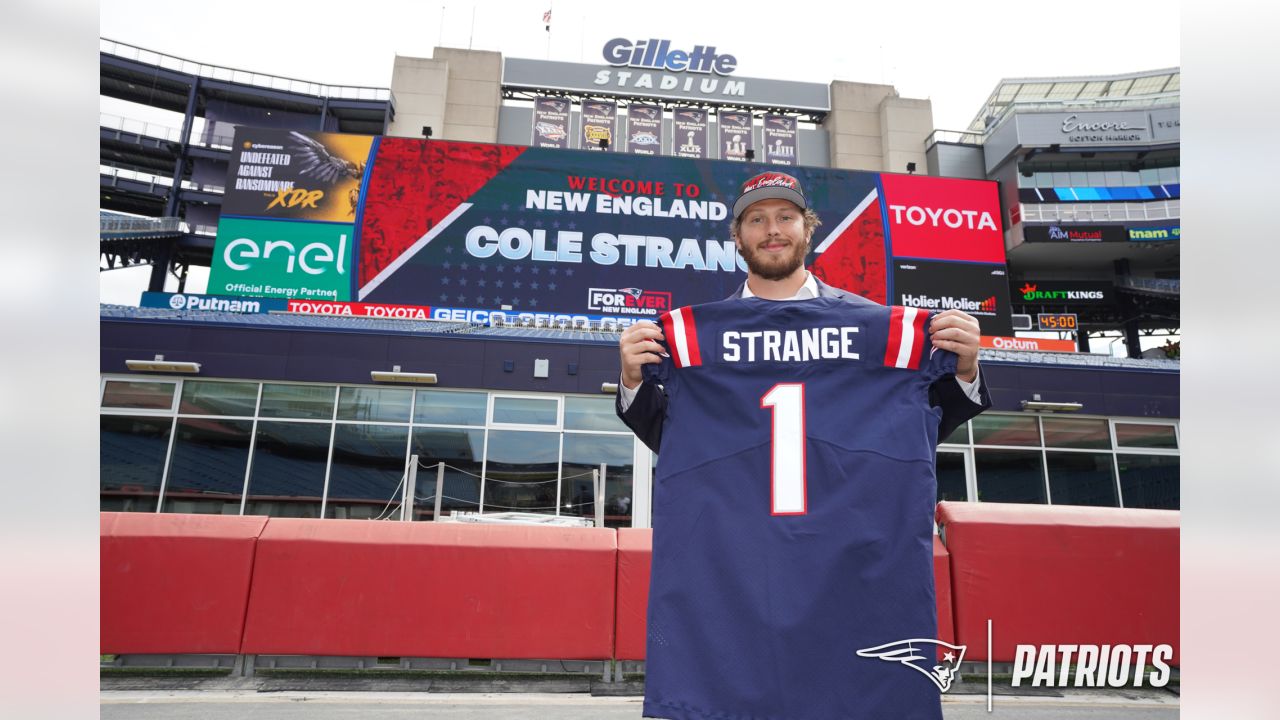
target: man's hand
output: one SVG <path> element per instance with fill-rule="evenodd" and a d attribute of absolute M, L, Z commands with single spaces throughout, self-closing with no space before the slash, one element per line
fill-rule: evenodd
<path fill-rule="evenodd" d="M 958 356 L 956 376 L 966 382 L 973 382 L 977 376 L 977 361 L 980 343 L 980 331 L 978 319 L 964 312 L 950 308 L 938 314 L 932 319 L 929 329 L 934 347 L 954 352 Z"/>
<path fill-rule="evenodd" d="M 661 359 L 658 353 L 663 352 L 663 347 L 657 343 L 665 339 L 661 330 L 656 324 L 648 321 L 640 321 L 626 328 L 620 336 L 619 346 L 623 385 L 629 389 L 634 389 L 643 381 L 642 366 L 646 364 L 659 363 Z"/>

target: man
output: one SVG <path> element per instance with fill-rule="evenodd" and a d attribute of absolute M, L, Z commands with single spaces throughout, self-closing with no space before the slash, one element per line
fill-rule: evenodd
<path fill-rule="evenodd" d="M 866 298 L 824 284 L 804 268 L 803 263 L 811 248 L 812 234 L 821 221 L 808 206 L 800 182 L 789 174 L 769 171 L 746 181 L 733 207 L 731 234 L 748 267 L 748 279 L 731 298 L 754 296 L 771 300 L 802 300 L 820 297 L 838 297 L 853 303 L 875 304 Z M 977 319 L 959 310 L 946 310 L 934 316 L 929 327 L 932 346 L 957 354 L 956 377 L 940 379 L 930 387 L 930 402 L 942 410 L 938 439 L 946 438 L 959 426 L 992 405 L 978 368 L 980 329 Z M 664 335 L 656 324 L 645 322 L 629 326 L 619 338 L 621 376 L 615 412 L 652 451 L 659 452 L 667 400 L 662 388 L 643 382 L 642 366 L 660 362 Z"/>

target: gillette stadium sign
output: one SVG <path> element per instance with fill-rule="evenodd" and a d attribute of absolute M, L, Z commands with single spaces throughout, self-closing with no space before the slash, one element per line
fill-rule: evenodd
<path fill-rule="evenodd" d="M 735 55 L 721 52 L 715 45 L 679 45 L 668 39 L 637 39 L 618 37 L 607 41 L 602 48 L 603 65 L 514 58 L 503 58 L 502 84 L 503 88 L 631 96 L 648 99 L 731 102 L 735 105 L 827 112 L 831 107 L 828 84 L 741 77 L 732 74 L 738 69 L 739 61 Z"/>

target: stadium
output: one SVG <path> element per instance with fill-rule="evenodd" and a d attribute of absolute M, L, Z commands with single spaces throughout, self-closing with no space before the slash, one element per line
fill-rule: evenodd
<path fill-rule="evenodd" d="M 387 87 L 338 87 L 178 58 L 103 38 L 100 45 L 101 96 L 181 117 L 172 127 L 104 113 L 100 123 L 101 270 L 151 266 L 150 284 L 135 305 L 101 305 L 102 651 L 113 669 L 185 664 L 248 677 L 337 667 L 465 674 L 544 673 L 591 690 L 642 682 L 655 470 L 660 460 L 615 417 L 619 332 L 633 322 L 729 295 L 745 277 L 722 214 L 744 178 L 773 167 L 801 177 L 823 222 L 808 266 L 820 279 L 889 305 L 964 309 L 983 323 L 982 373 L 994 406 L 939 442 L 934 560 L 939 639 L 968 647 L 961 670 L 1016 672 L 1022 645 L 1170 646 L 1175 687 L 1178 663 L 1179 372 L 1179 69 L 1167 68 L 1104 76 L 1002 79 L 964 130 L 934 128 L 930 101 L 900 97 L 894 86 L 834 80 L 824 84 L 737 77 L 716 48 L 682 48 L 679 55 L 729 70 L 709 80 L 673 63 L 670 41 L 620 38 L 600 49 L 596 63 L 564 63 L 437 46 L 430 58 L 397 57 Z M 208 267 L 208 287 L 188 293 L 189 270 Z M 1109 587 L 1089 600 L 1071 589 Z"/>

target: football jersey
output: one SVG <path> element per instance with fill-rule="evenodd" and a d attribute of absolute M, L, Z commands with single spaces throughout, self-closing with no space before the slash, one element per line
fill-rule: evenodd
<path fill-rule="evenodd" d="M 941 720 L 940 692 L 927 676 L 898 663 L 858 656 L 858 650 L 910 639 L 937 637 L 932 548 L 936 488 L 935 451 L 941 410 L 929 404 L 929 384 L 955 372 L 956 355 L 931 349 L 926 311 L 826 298 L 798 301 L 739 298 L 674 310 L 661 318 L 668 356 L 644 368 L 645 380 L 664 385 L 668 401 L 654 487 L 652 571 L 648 609 L 644 716 L 660 718 L 722 720 L 876 718 Z"/>

